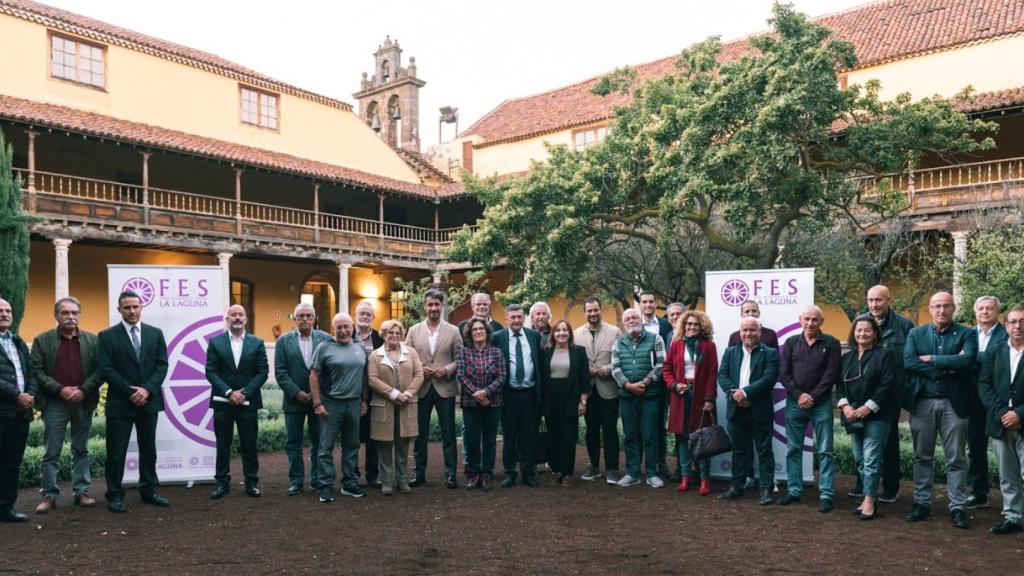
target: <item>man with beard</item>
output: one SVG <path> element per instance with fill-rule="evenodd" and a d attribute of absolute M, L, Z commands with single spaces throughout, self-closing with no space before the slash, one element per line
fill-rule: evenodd
<path fill-rule="evenodd" d="M 612 350 L 622 334 L 619 328 L 602 320 L 601 302 L 595 298 L 589 298 L 583 302 L 587 324 L 576 329 L 574 335 L 575 342 L 584 347 L 588 356 L 590 373 L 594 390 L 588 397 L 585 414 L 586 430 L 586 444 L 590 465 L 580 478 L 591 482 L 601 477 L 599 463 L 603 444 L 607 484 L 615 484 L 620 480 L 619 465 L 620 448 L 618 430 L 619 407 L 618 386 L 612 376 Z"/>
<path fill-rule="evenodd" d="M 260 497 L 258 470 L 259 466 L 257 453 L 258 411 L 262 406 L 261 387 L 267 381 L 269 370 L 266 350 L 263 340 L 245 332 L 246 312 L 242 305 L 232 305 L 228 310 L 225 319 L 229 330 L 210 340 L 207 351 L 206 376 L 211 385 L 211 406 L 214 411 L 214 429 L 216 440 L 216 465 L 215 474 L 216 486 L 210 497 L 218 500 L 230 492 L 230 451 L 236 425 L 238 430 L 246 494 L 252 497 Z"/>
<path fill-rule="evenodd" d="M 549 344 L 551 310 L 547 303 L 542 301 L 538 301 L 531 306 L 529 314 L 530 318 L 530 323 L 529 327 L 536 331 L 540 336 L 542 347 L 547 348 Z"/>

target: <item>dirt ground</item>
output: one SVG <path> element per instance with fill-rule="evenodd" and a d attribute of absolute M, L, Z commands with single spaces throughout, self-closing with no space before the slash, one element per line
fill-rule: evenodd
<path fill-rule="evenodd" d="M 554 485 L 546 474 L 538 490 L 519 486 L 482 493 L 464 490 L 446 490 L 441 480 L 440 446 L 433 444 L 429 483 L 409 495 L 384 496 L 374 490 L 362 499 L 339 497 L 333 504 L 320 504 L 312 491 L 288 498 L 285 453 L 260 454 L 263 498 L 248 498 L 239 486 L 226 499 L 210 501 L 211 485 L 163 487 L 159 492 L 173 503 L 167 510 L 141 504 L 135 493 L 128 493 L 128 514 L 114 515 L 101 506 L 89 511 L 72 507 L 66 486 L 58 509 L 44 516 L 31 514 L 39 498 L 34 490 L 22 490 L 16 507 L 32 516 L 29 524 L 0 525 L 0 574 L 86 575 L 439 574 L 945 574 L 998 573 L 1024 560 L 1024 536 L 991 537 L 986 530 L 1000 519 L 998 492 L 993 490 L 993 508 L 972 512 L 973 529 L 957 531 L 949 524 L 944 494 L 934 503 L 932 520 L 917 524 L 905 523 L 912 487 L 905 481 L 900 502 L 880 507 L 880 519 L 866 523 L 849 514 L 856 502 L 846 496 L 853 478 L 837 477 L 837 509 L 829 515 L 817 512 L 816 490 L 806 489 L 801 505 L 759 508 L 751 495 L 734 502 L 643 485 L 622 489 L 599 482 L 578 481 L 571 489 Z M 94 481 L 92 494 L 103 495 L 103 481 Z M 587 456 L 581 447 L 577 452 L 580 470 Z M 239 460 L 231 468 L 240 477 Z M 716 495 L 725 484 L 715 482 Z"/>

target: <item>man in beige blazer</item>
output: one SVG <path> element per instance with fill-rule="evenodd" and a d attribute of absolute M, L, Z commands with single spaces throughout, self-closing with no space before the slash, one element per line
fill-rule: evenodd
<path fill-rule="evenodd" d="M 620 328 L 602 321 L 601 301 L 591 297 L 584 301 L 584 312 L 588 323 L 574 330 L 574 342 L 585 348 L 589 361 L 589 367 L 594 389 L 588 397 L 585 414 L 587 451 L 590 459 L 590 465 L 580 478 L 592 482 L 601 477 L 599 462 L 603 443 L 607 483 L 614 484 L 620 479 L 619 468 L 620 448 L 618 430 L 619 407 L 618 386 L 611 375 L 612 349 L 622 334 Z"/>
<path fill-rule="evenodd" d="M 462 339 L 457 328 L 440 318 L 446 297 L 442 291 L 431 289 L 424 294 L 424 308 L 427 319 L 410 327 L 405 343 L 415 349 L 423 364 L 424 382 L 418 392 L 418 421 L 419 433 L 414 445 L 415 476 L 410 486 L 418 486 L 426 483 L 426 474 L 431 415 L 432 410 L 436 409 L 442 438 L 446 485 L 450 489 L 457 488 L 456 478 L 455 396 L 457 391 L 456 376 L 458 352 L 462 345 Z"/>

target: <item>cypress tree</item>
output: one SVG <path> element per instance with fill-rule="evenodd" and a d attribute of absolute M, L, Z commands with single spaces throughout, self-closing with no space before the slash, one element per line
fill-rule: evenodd
<path fill-rule="evenodd" d="M 15 177 L 12 168 L 13 151 L 0 130 L 0 297 L 10 302 L 14 316 L 12 331 L 16 332 L 23 317 L 29 281 L 29 239 L 28 225 L 33 219 L 21 208 L 21 180 Z"/>

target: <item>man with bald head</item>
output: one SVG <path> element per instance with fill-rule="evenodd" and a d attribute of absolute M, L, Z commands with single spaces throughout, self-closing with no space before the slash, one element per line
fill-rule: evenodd
<path fill-rule="evenodd" d="M 310 374 L 310 388 L 315 414 L 321 419 L 318 457 L 320 490 L 319 499 L 323 504 L 335 501 L 333 487 L 335 476 L 333 453 L 335 443 L 340 439 L 342 450 L 342 495 L 358 498 L 366 495 L 358 485 L 356 472 L 360 444 L 359 433 L 360 417 L 368 412 L 367 398 L 369 393 L 367 370 L 368 353 L 362 344 L 353 340 L 354 321 L 350 315 L 339 312 L 332 320 L 334 338 L 320 344 L 315 351 Z"/>
<path fill-rule="evenodd" d="M 970 528 L 965 508 L 967 502 L 966 483 L 967 472 L 966 449 L 972 390 L 972 370 L 977 352 L 977 339 L 974 332 L 954 322 L 955 306 L 952 295 L 947 292 L 939 292 L 930 297 L 929 306 L 932 322 L 914 329 L 909 334 L 904 350 L 904 364 L 908 376 L 900 404 L 911 414 L 910 422 L 915 454 L 914 469 L 914 505 L 906 519 L 910 522 L 922 521 L 930 517 L 934 471 L 934 452 L 936 441 L 941 436 L 947 465 L 947 490 L 952 524 L 958 528 Z"/>
<path fill-rule="evenodd" d="M 257 454 L 258 410 L 262 407 L 261 388 L 268 378 L 269 369 L 264 340 L 246 333 L 246 310 L 240 305 L 231 305 L 225 316 L 227 331 L 211 339 L 207 347 L 206 376 L 211 385 L 211 406 L 214 411 L 214 429 L 216 440 L 215 488 L 211 495 L 212 499 L 220 499 L 230 492 L 230 454 L 235 426 L 238 430 L 246 494 L 252 497 L 260 497 Z"/>
<path fill-rule="evenodd" d="M 815 444 L 819 457 L 819 511 L 826 514 L 834 508 L 834 465 L 833 452 L 834 418 L 832 402 L 832 391 L 839 373 L 841 346 L 837 339 L 820 331 L 824 320 L 822 309 L 810 304 L 799 315 L 801 332 L 790 337 L 785 342 L 780 364 L 780 379 L 787 392 L 785 419 L 787 442 L 787 494 L 777 502 L 784 506 L 800 501 L 803 489 L 802 478 L 803 449 L 805 433 L 808 423 L 812 424 Z"/>
<path fill-rule="evenodd" d="M 892 352 L 897 361 L 896 390 L 903 389 L 905 373 L 902 360 L 904 346 L 909 333 L 914 327 L 914 323 L 891 308 L 892 295 L 886 286 L 876 285 L 869 289 L 866 297 L 868 313 L 876 322 L 881 330 L 883 346 Z M 897 409 L 891 420 L 891 428 L 893 432 L 888 435 L 886 445 L 883 450 L 881 466 L 882 472 L 882 492 L 877 500 L 887 503 L 894 503 L 899 499 L 900 465 L 900 439 L 897 430 L 900 415 Z M 858 498 L 863 497 L 863 488 L 859 474 L 854 488 L 849 495 Z"/>
<path fill-rule="evenodd" d="M 23 459 L 29 432 L 29 426 L 33 419 L 33 409 L 39 390 L 38 382 L 30 361 L 29 349 L 24 341 L 12 331 L 14 320 L 12 308 L 9 302 L 0 297 L 0 522 L 21 523 L 29 521 L 28 517 L 14 509 L 18 493 L 19 469 Z"/>

